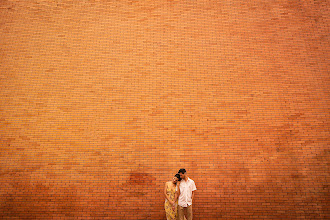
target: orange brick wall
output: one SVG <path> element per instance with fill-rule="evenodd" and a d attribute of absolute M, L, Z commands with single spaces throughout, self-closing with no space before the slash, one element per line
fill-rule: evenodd
<path fill-rule="evenodd" d="M 60 0 L 1 0 L 0 5 L 0 146 L 0 219 L 165 219 L 163 187 L 181 167 L 186 169 L 198 188 L 193 207 L 195 220 L 222 219 L 329 219 L 329 26 L 328 1 L 316 0 L 278 0 L 274 1 L 162 0 L 82 0 L 78 1 Z"/>

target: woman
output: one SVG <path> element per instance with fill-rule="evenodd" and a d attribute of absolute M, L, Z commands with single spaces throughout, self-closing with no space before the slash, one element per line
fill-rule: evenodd
<path fill-rule="evenodd" d="M 177 198 L 176 194 L 177 186 L 177 184 L 179 188 L 179 184 L 181 180 L 181 179 L 179 174 L 176 174 L 171 181 L 165 183 L 165 187 L 164 191 L 165 197 L 165 206 L 166 216 L 167 220 L 176 220 L 177 218 L 177 206 L 176 202 Z"/>

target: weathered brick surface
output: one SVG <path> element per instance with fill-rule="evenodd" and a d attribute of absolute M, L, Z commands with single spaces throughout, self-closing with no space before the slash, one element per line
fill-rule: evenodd
<path fill-rule="evenodd" d="M 194 204 L 194 219 L 329 219 L 329 26 L 328 1 L 316 0 L 300 1 L 296 0 L 254 1 L 237 0 L 225 1 L 206 0 L 192 1 L 179 0 L 157 1 L 145 0 L 137 1 L 83 0 L 79 1 L 39 0 L 22 1 L 2 0 L 0 4 L 0 47 L 1 51 L 0 82 L 0 219 L 165 219 L 163 187 L 180 168 L 186 168 L 198 187 Z"/>

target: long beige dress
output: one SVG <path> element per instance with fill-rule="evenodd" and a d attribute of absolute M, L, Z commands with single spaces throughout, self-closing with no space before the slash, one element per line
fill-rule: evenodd
<path fill-rule="evenodd" d="M 166 216 L 167 220 L 176 220 L 177 218 L 177 206 L 175 203 L 175 210 L 172 209 L 172 206 L 166 198 L 165 200 L 165 208 Z M 176 188 L 177 187 L 170 188 L 167 184 L 167 187 L 166 192 L 169 198 L 173 201 L 175 196 Z"/>

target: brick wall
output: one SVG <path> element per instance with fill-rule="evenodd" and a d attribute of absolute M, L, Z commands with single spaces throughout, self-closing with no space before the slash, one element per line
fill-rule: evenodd
<path fill-rule="evenodd" d="M 329 54 L 329 18 L 327 1 L 308 0 L 248 1 L 242 0 L 220 1 L 205 0 L 193 1 L 178 0 L 158 1 L 147 0 L 137 1 L 83 0 L 79 1 L 41 0 L 20 1 L 4 0 L 0 2 L 0 47 L 1 51 L 0 82 L 0 218 L 8 219 L 165 219 L 163 187 L 181 167 L 186 169 L 198 188 L 193 208 L 195 219 L 329 219 Z"/>

